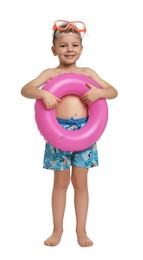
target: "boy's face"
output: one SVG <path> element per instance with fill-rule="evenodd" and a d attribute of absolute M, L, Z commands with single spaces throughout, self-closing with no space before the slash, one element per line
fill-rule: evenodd
<path fill-rule="evenodd" d="M 61 32 L 63 33 L 59 33 L 56 37 L 55 45 L 52 47 L 52 51 L 55 56 L 57 55 L 59 59 L 60 63 L 65 64 L 72 64 L 76 63 L 76 62 L 79 58 L 82 52 L 82 48 L 83 48 L 81 43 L 80 36 L 76 33 L 67 33 Z"/>

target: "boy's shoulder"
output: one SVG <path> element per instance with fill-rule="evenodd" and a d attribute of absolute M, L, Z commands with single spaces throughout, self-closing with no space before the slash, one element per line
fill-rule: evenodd
<path fill-rule="evenodd" d="M 88 67 L 84 67 L 82 68 L 81 69 L 81 73 L 86 74 L 84 75 L 88 75 L 87 76 L 92 78 L 94 74 L 95 76 L 96 72 L 92 69 Z"/>
<path fill-rule="evenodd" d="M 56 76 L 57 74 L 57 69 L 55 68 L 50 68 L 46 69 L 40 73 L 40 77 L 42 77 L 46 79 L 47 80 L 48 80 Z"/>

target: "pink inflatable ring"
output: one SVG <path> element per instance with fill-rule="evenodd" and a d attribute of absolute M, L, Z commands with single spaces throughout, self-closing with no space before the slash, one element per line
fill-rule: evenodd
<path fill-rule="evenodd" d="M 55 109 L 47 110 L 42 100 L 37 98 L 35 105 L 35 117 L 38 129 L 45 140 L 54 146 L 64 151 L 80 151 L 85 149 L 91 146 L 99 139 L 103 132 L 106 126 L 108 118 L 108 110 L 107 103 L 105 99 L 100 99 L 93 103 L 88 105 L 89 111 L 89 117 L 87 122 L 84 127 L 78 130 L 72 131 L 66 129 L 61 126 L 58 122 L 56 118 Z M 48 91 L 53 94 L 59 98 L 61 98 L 66 95 L 73 94 L 80 96 L 90 90 L 86 84 L 87 82 L 93 85 L 98 88 L 100 87 L 95 81 L 88 77 L 82 74 L 66 73 L 67 74 L 62 74 L 54 78 L 49 80 L 43 87 L 43 89 Z"/>

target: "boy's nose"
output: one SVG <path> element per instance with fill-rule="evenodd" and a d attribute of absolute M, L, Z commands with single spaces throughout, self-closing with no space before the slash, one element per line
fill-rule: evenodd
<path fill-rule="evenodd" d="M 73 50 L 72 46 L 68 46 L 68 51 L 72 52 L 71 51 Z"/>

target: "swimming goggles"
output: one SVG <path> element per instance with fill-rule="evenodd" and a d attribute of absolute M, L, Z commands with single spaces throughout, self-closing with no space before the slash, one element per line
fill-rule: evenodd
<path fill-rule="evenodd" d="M 72 21 L 60 20 L 56 20 L 54 26 L 53 24 L 53 28 L 54 32 L 55 30 L 64 31 L 62 32 L 66 31 L 71 28 L 75 31 L 81 33 L 79 32 L 84 32 L 85 34 L 86 30 L 86 27 L 84 23 L 80 21 Z"/>

